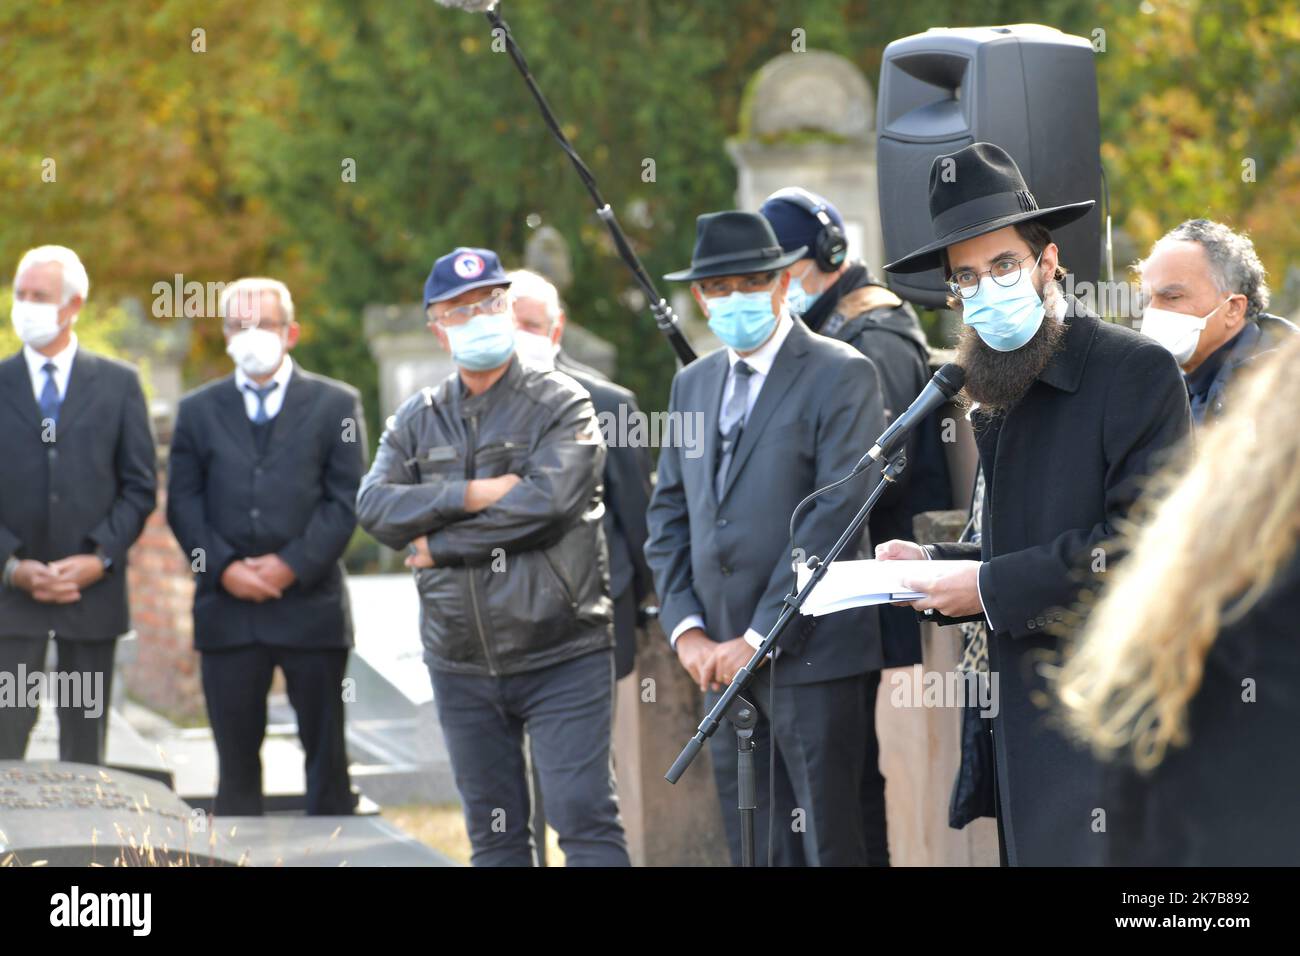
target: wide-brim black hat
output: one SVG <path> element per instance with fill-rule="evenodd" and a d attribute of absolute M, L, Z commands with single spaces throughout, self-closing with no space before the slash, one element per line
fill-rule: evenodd
<path fill-rule="evenodd" d="M 884 267 L 887 272 L 914 273 L 942 267 L 941 251 L 951 245 L 1023 222 L 1039 220 L 1049 231 L 1085 216 L 1096 202 L 1089 200 L 1040 209 L 1013 159 L 1002 148 L 990 143 L 976 142 L 956 152 L 936 157 L 930 170 L 929 187 L 929 206 L 935 240 Z"/>
<path fill-rule="evenodd" d="M 690 268 L 663 275 L 663 279 L 671 281 L 690 281 L 711 277 L 759 273 L 787 267 L 802 258 L 807 250 L 803 247 L 784 254 L 770 223 L 760 214 L 741 211 L 726 211 L 701 215 L 697 219 L 697 236 Z"/>

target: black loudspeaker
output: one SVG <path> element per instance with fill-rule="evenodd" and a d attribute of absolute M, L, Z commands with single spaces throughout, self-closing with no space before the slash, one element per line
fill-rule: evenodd
<path fill-rule="evenodd" d="M 889 43 L 884 52 L 879 86 L 877 145 L 879 203 L 886 261 L 893 261 L 935 239 L 929 216 L 928 178 L 934 158 L 978 141 L 991 142 L 1005 149 L 1015 160 L 1040 208 L 1089 199 L 1100 201 L 1083 218 L 1052 232 L 1063 264 L 1080 281 L 1097 282 L 1101 255 L 1099 119 L 1094 51 L 1089 40 L 1040 25 L 1024 24 L 1001 27 L 934 29 Z M 926 307 L 944 307 L 947 291 L 940 269 L 907 275 L 886 274 L 889 287 L 903 298 Z"/>

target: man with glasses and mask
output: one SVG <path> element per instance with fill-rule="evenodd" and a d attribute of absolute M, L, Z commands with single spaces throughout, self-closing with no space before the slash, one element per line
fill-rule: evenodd
<path fill-rule="evenodd" d="M 1156 242 L 1147 258 L 1138 264 L 1145 306 L 1139 330 L 1171 351 L 1184 373 L 1193 416 L 1198 426 L 1224 413 L 1224 395 L 1233 376 L 1300 330 L 1290 321 L 1266 312 L 1271 297 L 1264 268 L 1250 239 L 1222 224 L 1199 218 L 1180 224 Z"/>
<path fill-rule="evenodd" d="M 170 455 L 167 518 L 195 574 L 194 641 L 200 654 L 203 689 L 220 765 L 214 812 L 218 815 L 260 815 L 263 811 L 261 748 L 267 723 L 267 698 L 275 667 L 281 668 L 305 753 L 306 809 L 309 814 L 349 815 L 354 809 L 344 737 L 343 682 L 353 630 L 341 559 L 355 526 L 355 495 L 365 464 L 364 420 L 356 388 L 306 371 L 288 356 L 301 334 L 288 288 L 274 279 L 243 278 L 225 287 L 219 306 L 233 373 L 187 394 L 179 406 Z"/>
<path fill-rule="evenodd" d="M 682 665 L 704 694 L 709 708 L 775 623 L 793 583 L 792 554 L 824 555 L 848 525 L 879 475 L 874 469 L 817 499 L 802 512 L 791 539 L 788 528 L 792 511 L 810 492 L 847 476 L 883 428 L 883 398 L 875 364 L 844 343 L 814 334 L 786 308 L 789 268 L 805 250 L 783 251 L 768 221 L 756 213 L 730 211 L 699 216 L 691 268 L 667 275 L 670 281 L 687 281 L 711 328 L 725 346 L 679 370 L 671 386 L 670 417 L 703 414 L 705 423 L 704 455 L 689 455 L 674 441 L 661 448 L 646 551 L 662 605 L 661 620 Z M 880 669 L 882 658 L 878 619 L 872 607 L 821 617 L 797 617 L 786 627 L 772 662 L 761 666 L 746 695 L 762 715 L 754 732 L 757 794 L 755 860 L 767 863 L 769 807 L 776 811 L 771 857 L 778 865 L 864 865 L 867 861 L 860 800 L 868 727 L 863 674 Z M 740 861 L 735 733 L 726 720 L 709 742 L 732 859 Z M 775 761 L 775 791 L 769 793 L 769 762 Z M 870 547 L 865 534 L 845 555 Z"/>
<path fill-rule="evenodd" d="M 1092 200 L 1040 209 L 1011 157 L 997 145 L 979 142 L 935 160 L 930 173 L 930 212 L 936 239 L 884 268 L 905 274 L 943 267 L 963 327 L 957 351 L 985 482 L 980 544 L 885 542 L 875 548 L 878 559 L 947 559 L 943 565 L 918 571 L 907 584 L 928 595 L 910 605 L 942 622 L 984 619 L 989 632 L 989 669 L 998 679 L 998 709 L 993 721 L 997 813 L 1003 858 L 1012 865 L 1095 864 L 1103 860 L 1106 808 L 1098 803 L 1099 764 L 1056 732 L 1042 703 L 1046 687 L 1040 668 L 1060 647 L 1069 611 L 1118 555 L 1106 550 L 1149 476 L 1190 433 L 1191 421 L 1181 376 L 1168 351 L 1128 329 L 1102 322 L 1059 288 L 1063 272 L 1049 230 L 1087 214 Z"/>
<path fill-rule="evenodd" d="M 528 866 L 541 835 L 531 833 L 528 765 L 522 738 L 527 730 L 548 821 L 556 829 L 568 866 L 628 866 L 610 761 L 613 696 L 613 612 L 602 523 L 601 473 L 606 452 L 590 397 L 570 376 L 521 361 L 516 355 L 515 323 L 506 294 L 510 281 L 492 250 L 461 247 L 437 260 L 426 283 L 424 297 L 431 328 L 458 368 L 447 379 L 412 396 L 391 417 L 357 499 L 362 527 L 391 548 L 407 550 L 421 604 L 421 635 L 440 720 L 462 802 L 475 866 Z"/>

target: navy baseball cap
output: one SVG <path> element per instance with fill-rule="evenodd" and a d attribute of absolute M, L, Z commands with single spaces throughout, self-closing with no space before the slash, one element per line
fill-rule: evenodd
<path fill-rule="evenodd" d="M 436 260 L 424 287 L 424 303 L 426 308 L 432 303 L 447 300 L 469 290 L 486 286 L 510 286 L 511 280 L 503 269 L 495 251 L 483 248 L 459 247 Z"/>

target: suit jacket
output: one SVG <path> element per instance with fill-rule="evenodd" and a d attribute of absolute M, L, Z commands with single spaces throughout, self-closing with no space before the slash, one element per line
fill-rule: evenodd
<path fill-rule="evenodd" d="M 295 365 L 279 413 L 272 419 L 265 454 L 260 453 L 241 393 L 232 374 L 192 391 L 180 402 L 170 455 L 167 514 L 172 529 L 195 570 L 194 633 L 197 650 L 216 650 L 256 643 L 302 648 L 348 647 L 352 645 L 352 627 L 341 559 L 356 524 L 354 499 L 366 465 L 364 422 L 358 390 Z M 293 570 L 297 579 L 279 599 L 258 604 L 233 597 L 220 583 L 222 573 L 235 559 L 277 553 Z"/>
<path fill-rule="evenodd" d="M 1093 830 L 1094 812 L 1100 806 L 1101 765 L 1049 726 L 1049 713 L 1041 704 L 1049 690 L 1037 668 L 1061 647 L 1055 626 L 1076 603 L 1100 555 L 1108 564 L 1120 556 L 1110 543 L 1138 495 L 1144 481 L 1191 432 L 1191 418 L 1181 372 L 1169 351 L 1123 326 L 1104 323 L 1072 299 L 1064 345 L 1021 400 L 1003 416 L 972 415 L 978 452 L 986 482 L 980 544 L 932 544 L 936 558 L 982 560 L 979 582 L 990 630 L 989 665 L 1000 681 L 994 731 L 999 807 L 1011 865 L 1096 864 L 1104 859 L 1106 835 Z"/>
<path fill-rule="evenodd" d="M 929 347 L 914 311 L 908 303 L 862 309 L 862 291 L 874 285 L 868 269 L 855 263 L 818 300 L 805 317 L 812 329 L 847 343 L 872 360 L 880 374 L 886 426 L 906 410 L 931 379 Z M 913 520 L 918 513 L 952 507 L 949 472 L 937 411 L 909 433 L 903 448 L 908 465 L 877 503 L 869 518 L 868 528 L 874 543 L 895 539 L 914 540 Z M 911 609 L 887 606 L 879 607 L 885 667 L 908 666 L 922 661 L 919 625 Z"/>
<path fill-rule="evenodd" d="M 0 362 L 0 430 L 7 442 L 0 460 L 0 565 L 13 556 L 46 562 L 101 549 L 113 562 L 112 570 L 69 605 L 44 605 L 17 588 L 0 589 L 0 638 L 54 636 L 79 640 L 111 640 L 130 629 L 126 566 L 127 553 L 156 504 L 156 453 L 144 396 L 136 371 L 126 364 L 77 347 L 53 440 L 47 442 L 23 352 Z"/>
<path fill-rule="evenodd" d="M 653 592 L 653 577 L 643 555 L 647 535 L 646 512 L 649 505 L 653 464 L 646 448 L 616 442 L 607 446 L 604 473 L 605 512 L 604 529 L 610 556 L 611 593 L 616 599 L 632 586 L 638 602 Z M 588 390 L 598 419 L 616 427 L 621 420 L 633 420 L 641 414 L 634 393 L 605 379 L 595 370 L 574 361 L 562 351 L 556 357 L 556 365 Z"/>
<path fill-rule="evenodd" d="M 667 443 L 660 452 L 657 483 L 651 501 L 646 555 L 655 576 L 666 634 L 690 614 L 701 614 L 711 640 L 733 640 L 752 628 L 764 635 L 773 627 L 793 586 L 792 545 L 823 557 L 850 522 L 878 478 L 875 468 L 817 499 L 801 516 L 792 543 L 787 530 L 792 511 L 807 494 L 848 474 L 883 429 L 882 394 L 875 365 L 846 344 L 813 334 L 797 317 L 774 361 L 741 434 L 720 500 L 715 492 L 719 413 L 730 360 L 722 348 L 679 370 L 671 386 L 670 413 L 703 415 L 703 454 L 692 457 L 680 442 Z M 880 626 L 873 607 L 814 618 L 798 616 L 781 636 L 776 678 L 781 683 L 814 683 L 881 668 Z M 856 558 L 858 549 L 850 547 L 841 557 Z M 859 548 L 871 548 L 865 531 Z"/>

